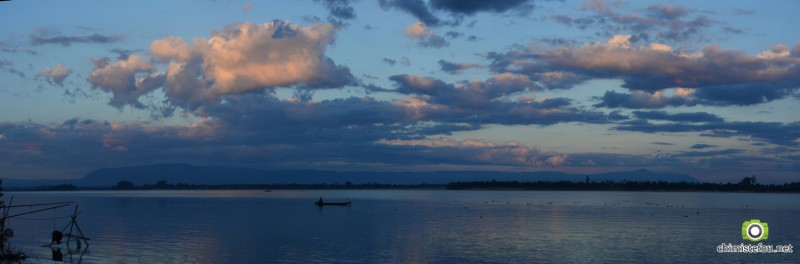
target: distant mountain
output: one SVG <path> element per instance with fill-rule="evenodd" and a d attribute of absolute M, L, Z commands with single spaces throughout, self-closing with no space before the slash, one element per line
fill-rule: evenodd
<path fill-rule="evenodd" d="M 406 172 L 349 172 L 314 170 L 265 170 L 242 168 L 232 168 L 212 166 L 196 166 L 185 164 L 157 164 L 155 165 L 97 169 L 78 180 L 50 180 L 46 181 L 4 180 L 4 187 L 26 187 L 61 184 L 72 184 L 83 187 L 107 187 L 116 185 L 120 181 L 129 181 L 136 185 L 153 184 L 163 180 L 169 183 L 206 184 L 214 185 L 227 184 L 280 184 L 295 183 L 302 184 L 351 182 L 355 184 L 365 183 L 412 184 L 426 183 L 431 184 L 444 184 L 457 181 L 571 181 L 576 182 L 585 180 L 587 176 L 594 182 L 610 180 L 617 182 L 626 181 L 638 181 L 697 182 L 696 178 L 683 174 L 660 173 L 644 170 L 605 173 L 586 175 L 547 171 L 539 172 L 458 171 Z"/>

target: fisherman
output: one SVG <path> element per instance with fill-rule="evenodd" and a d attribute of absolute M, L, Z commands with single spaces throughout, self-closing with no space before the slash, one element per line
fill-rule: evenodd
<path fill-rule="evenodd" d="M 318 204 L 322 205 L 323 203 L 323 199 L 321 196 L 318 201 Z"/>
<path fill-rule="evenodd" d="M 54 230 L 52 233 L 52 240 L 50 244 L 51 245 L 56 244 L 60 244 L 63 237 L 63 233 L 57 230 Z"/>

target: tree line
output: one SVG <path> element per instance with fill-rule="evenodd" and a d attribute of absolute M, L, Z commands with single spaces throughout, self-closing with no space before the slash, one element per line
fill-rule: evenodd
<path fill-rule="evenodd" d="M 795 182 L 780 184 L 759 184 L 755 176 L 749 177 L 745 177 L 737 183 L 710 183 L 688 182 L 644 181 L 626 181 L 620 182 L 608 181 L 594 182 L 587 180 L 583 182 L 559 181 L 555 182 L 549 181 L 522 182 L 516 181 L 486 181 L 452 182 L 445 187 L 450 190 L 478 190 L 482 189 L 501 190 L 505 189 L 510 190 L 599 190 L 622 191 L 698 191 L 721 192 L 800 192 L 800 182 Z"/>
<path fill-rule="evenodd" d="M 125 180 L 119 182 L 110 189 L 117 190 L 216 190 L 220 189 L 239 190 L 256 190 L 260 189 L 267 190 L 277 189 L 284 190 L 325 189 L 442 189 L 447 185 L 443 184 L 387 184 L 374 182 L 372 183 L 360 183 L 356 184 L 348 181 L 343 184 L 339 183 L 289 184 L 195 184 L 181 183 L 173 184 L 163 180 L 153 184 L 148 184 L 136 185 L 129 181 Z"/>

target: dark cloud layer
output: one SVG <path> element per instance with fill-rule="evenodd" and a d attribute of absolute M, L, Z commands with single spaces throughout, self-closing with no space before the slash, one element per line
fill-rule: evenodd
<path fill-rule="evenodd" d="M 426 25 L 434 27 L 439 26 L 443 23 L 438 17 L 434 15 L 423 0 L 379 0 L 380 5 L 385 9 L 395 9 L 403 11 L 408 13 L 412 15 L 422 22 Z M 452 25 L 452 22 L 448 23 Z"/>
<path fill-rule="evenodd" d="M 700 143 L 690 146 L 691 149 L 701 149 L 712 148 L 719 147 L 715 145 L 714 145 Z"/>
<path fill-rule="evenodd" d="M 225 94 L 221 103 L 208 105 L 198 114 L 201 119 L 189 125 L 160 126 L 132 123 L 113 123 L 91 120 L 72 119 L 60 124 L 45 125 L 41 124 L 0 122 L 0 156 L 5 157 L 2 162 L 14 163 L 18 166 L 47 163 L 48 167 L 91 168 L 101 164 L 108 166 L 127 163 L 188 162 L 266 166 L 281 166 L 286 164 L 329 163 L 351 163 L 358 164 L 381 163 L 391 159 L 393 164 L 426 164 L 436 161 L 446 161 L 452 164 L 486 164 L 520 166 L 561 166 L 568 156 L 557 153 L 547 153 L 514 143 L 499 145 L 482 141 L 450 142 L 450 148 L 440 148 L 427 142 L 426 137 L 436 135 L 448 135 L 454 132 L 475 130 L 491 124 L 534 124 L 543 125 L 573 121 L 605 122 L 602 114 L 582 111 L 571 107 L 567 100 L 553 99 L 530 102 L 492 101 L 526 88 L 500 76 L 488 83 L 454 85 L 434 81 L 437 91 L 426 93 L 424 84 L 398 75 L 397 80 L 403 84 L 397 89 L 416 96 L 390 101 L 380 101 L 368 97 L 333 99 L 320 101 L 289 99 L 280 99 L 271 93 Z M 464 105 L 456 99 L 476 98 L 489 101 Z M 491 91 L 488 86 L 505 87 L 501 92 Z M 469 109 L 475 104 L 486 104 L 477 109 Z M 463 89 L 461 95 L 452 89 Z M 461 153 L 461 155 L 444 155 L 447 153 Z"/>
<path fill-rule="evenodd" d="M 333 24 L 340 25 L 344 24 L 344 21 L 349 20 L 356 18 L 356 14 L 355 9 L 350 4 L 354 1 L 348 0 L 314 0 L 314 2 L 322 3 L 326 8 L 329 12 L 328 21 Z"/>
<path fill-rule="evenodd" d="M 461 24 L 465 16 L 470 16 L 480 12 L 501 13 L 514 10 L 519 14 L 528 14 L 534 7 L 530 0 L 497 0 L 491 1 L 469 0 L 432 0 L 428 2 L 421 0 L 379 0 L 380 5 L 385 9 L 394 9 L 406 12 L 415 17 L 422 22 L 431 27 L 443 26 L 453 26 Z M 447 19 L 443 19 L 435 14 L 435 10 L 445 11 L 451 16 Z"/>
<path fill-rule="evenodd" d="M 430 5 L 434 8 L 448 11 L 448 12 L 460 14 L 471 15 L 480 12 L 487 12 L 500 13 L 517 8 L 523 7 L 527 8 L 533 8 L 529 0 L 496 0 L 492 1 L 472 0 L 431 0 Z"/>
<path fill-rule="evenodd" d="M 715 156 L 724 155 L 728 156 L 741 153 L 745 151 L 738 149 L 724 149 L 726 150 L 704 151 L 690 151 L 682 152 L 678 154 L 675 154 L 675 156 L 682 157 L 702 157 Z"/>
<path fill-rule="evenodd" d="M 455 63 L 443 60 L 439 60 L 438 62 L 441 68 L 441 70 L 447 73 L 452 74 L 458 74 L 463 72 L 464 70 L 472 68 L 476 68 L 480 67 L 479 65 L 471 63 Z"/>
<path fill-rule="evenodd" d="M 719 122 L 700 124 L 681 123 L 667 124 L 655 124 L 647 122 L 641 122 L 635 121 L 620 125 L 614 128 L 618 130 L 642 132 L 648 133 L 669 132 L 699 132 L 702 136 L 717 137 L 749 137 L 759 141 L 771 143 L 776 145 L 793 146 L 798 146 L 800 138 L 800 122 L 789 123 L 771 122 Z"/>
<path fill-rule="evenodd" d="M 600 112 L 583 110 L 571 105 L 570 99 L 560 98 L 537 99 L 524 97 L 516 101 L 508 100 L 509 96 L 540 89 L 537 85 L 524 75 L 506 74 L 500 74 L 485 81 L 462 82 L 454 84 L 447 83 L 437 79 L 410 75 L 397 75 L 389 78 L 398 84 L 396 89 L 388 91 L 414 96 L 397 103 L 407 105 L 416 115 L 431 121 L 465 123 L 480 125 L 486 124 L 523 125 L 550 125 L 565 122 L 608 123 L 608 117 Z"/>
<path fill-rule="evenodd" d="M 651 120 L 659 120 L 677 122 L 688 122 L 699 123 L 706 122 L 710 123 L 723 122 L 723 119 L 713 114 L 703 112 L 670 114 L 666 112 L 662 111 L 634 111 L 633 113 L 637 118 Z"/>

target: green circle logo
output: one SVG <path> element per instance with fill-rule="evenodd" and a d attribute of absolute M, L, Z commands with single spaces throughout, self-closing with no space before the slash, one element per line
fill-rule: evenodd
<path fill-rule="evenodd" d="M 742 225 L 742 239 L 756 242 L 768 239 L 768 223 L 762 222 L 758 219 L 750 219 L 752 220 L 745 221 Z"/>

